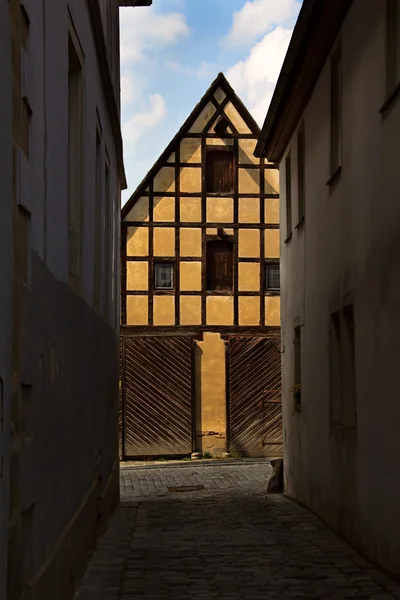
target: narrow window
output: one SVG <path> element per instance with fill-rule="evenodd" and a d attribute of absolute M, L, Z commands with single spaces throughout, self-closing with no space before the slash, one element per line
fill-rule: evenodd
<path fill-rule="evenodd" d="M 104 182 L 104 208 L 105 238 L 104 269 L 103 268 L 104 274 L 103 273 L 104 281 L 104 309 L 106 318 L 108 319 L 109 315 L 110 290 L 111 276 L 111 256 L 112 252 L 111 243 L 111 234 L 110 227 L 112 223 L 112 212 L 113 208 L 110 197 L 110 170 L 108 157 L 107 156 L 105 165 Z"/>
<path fill-rule="evenodd" d="M 230 151 L 218 150 L 220 151 L 207 151 L 206 158 L 206 181 L 207 193 L 217 193 L 226 194 L 233 193 L 234 184 L 233 153 Z"/>
<path fill-rule="evenodd" d="M 331 425 L 340 425 L 342 421 L 342 345 L 340 319 L 340 312 L 338 311 L 331 315 L 330 332 L 330 415 Z"/>
<path fill-rule="evenodd" d="M 353 306 L 349 305 L 343 309 L 342 314 L 343 367 L 342 369 L 343 375 L 342 424 L 347 429 L 356 429 L 357 421 L 357 414 L 355 368 L 355 332 Z"/>
<path fill-rule="evenodd" d="M 174 264 L 165 262 L 161 263 L 155 263 L 154 267 L 155 281 L 155 289 L 164 290 L 173 290 L 174 286 L 174 280 L 173 276 L 174 270 Z"/>
<path fill-rule="evenodd" d="M 285 165 L 286 201 L 286 238 L 289 239 L 292 234 L 292 217 L 291 194 L 291 158 L 290 152 L 286 158 Z"/>
<path fill-rule="evenodd" d="M 300 223 L 304 220 L 305 216 L 305 139 L 304 124 L 302 124 L 298 132 L 297 139 L 297 158 L 298 180 L 298 222 Z"/>
<path fill-rule="evenodd" d="M 207 291 L 233 291 L 233 243 L 223 240 L 207 241 L 206 254 L 206 285 Z"/>
<path fill-rule="evenodd" d="M 80 291 L 81 281 L 81 260 L 82 238 L 82 121 L 82 65 L 71 37 L 69 37 L 68 48 L 69 67 L 68 74 L 68 142 L 69 149 L 68 160 L 68 216 L 69 280 L 70 284 L 76 291 Z"/>
<path fill-rule="evenodd" d="M 95 166 L 96 170 L 95 177 L 95 244 L 94 267 L 94 305 L 95 311 L 99 309 L 100 300 L 101 258 L 101 246 L 102 242 L 101 235 L 101 137 L 98 128 L 96 131 L 96 162 Z"/>
<path fill-rule="evenodd" d="M 280 265 L 277 261 L 276 263 L 268 263 L 265 265 L 266 273 L 266 291 L 280 291 Z"/>
<path fill-rule="evenodd" d="M 299 326 L 294 329 L 294 383 L 295 387 L 300 386 L 299 391 L 295 395 L 295 410 L 301 410 L 301 386 L 302 382 L 301 365 L 301 327 Z"/>
<path fill-rule="evenodd" d="M 335 175 L 342 163 L 342 69 L 341 48 L 339 45 L 331 58 L 331 131 L 330 158 L 331 176 Z"/>
<path fill-rule="evenodd" d="M 386 78 L 386 97 L 389 97 L 396 87 L 400 80 L 400 22 L 399 0 L 387 0 L 386 5 L 386 25 L 385 48 Z"/>

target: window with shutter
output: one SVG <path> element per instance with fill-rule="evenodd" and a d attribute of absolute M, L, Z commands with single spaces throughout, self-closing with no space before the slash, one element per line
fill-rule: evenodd
<path fill-rule="evenodd" d="M 233 166 L 233 154 L 231 151 L 220 150 L 216 151 L 207 151 L 206 160 L 206 173 L 207 193 L 217 193 L 226 194 L 233 193 L 234 183 L 233 175 L 234 171 Z"/>
<path fill-rule="evenodd" d="M 228 241 L 220 240 L 207 241 L 206 254 L 206 281 L 207 291 L 233 291 L 233 243 Z"/>

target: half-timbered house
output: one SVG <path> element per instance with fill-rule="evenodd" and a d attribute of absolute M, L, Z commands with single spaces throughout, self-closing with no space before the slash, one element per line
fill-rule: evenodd
<path fill-rule="evenodd" d="M 182 456 L 197 451 L 213 455 L 280 456 L 282 449 L 280 377 L 280 304 L 278 171 L 275 165 L 253 156 L 260 129 L 221 72 L 122 210 L 121 293 L 121 457 Z"/>

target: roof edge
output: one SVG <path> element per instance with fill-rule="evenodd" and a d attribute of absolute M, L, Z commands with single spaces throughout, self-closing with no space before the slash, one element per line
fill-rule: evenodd
<path fill-rule="evenodd" d="M 177 132 L 135 190 L 121 209 L 121 221 L 123 221 L 133 206 L 136 200 L 147 186 L 148 180 L 155 175 L 161 164 L 174 150 L 175 145 L 180 137 L 183 137 L 205 105 L 209 98 L 220 85 L 234 103 L 236 108 L 240 113 L 245 114 L 248 124 L 253 131 L 255 137 L 260 136 L 260 128 L 242 101 L 231 86 L 222 72 L 219 72 L 217 76 L 210 85 L 199 101 L 195 106 Z"/>
<path fill-rule="evenodd" d="M 312 93 L 322 69 L 337 37 L 353 0 L 304 0 L 301 8 L 274 92 L 261 132 L 259 140 L 254 153 L 256 157 L 266 157 L 269 161 L 279 163 L 282 156 Z"/>

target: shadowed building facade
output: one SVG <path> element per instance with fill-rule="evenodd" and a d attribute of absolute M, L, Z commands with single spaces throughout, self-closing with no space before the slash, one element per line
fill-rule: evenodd
<path fill-rule="evenodd" d="M 121 457 L 189 455 L 194 450 L 218 455 L 226 451 L 251 456 L 280 455 L 282 449 L 280 392 L 279 215 L 278 171 L 274 165 L 253 156 L 259 128 L 223 75 L 219 75 L 122 210 L 121 257 L 121 353 L 122 396 L 120 416 Z"/>

